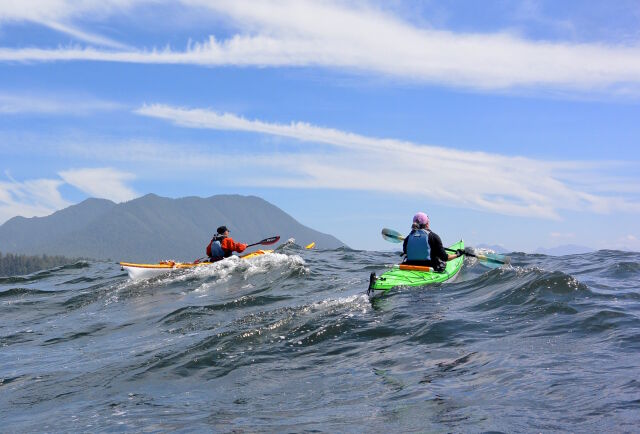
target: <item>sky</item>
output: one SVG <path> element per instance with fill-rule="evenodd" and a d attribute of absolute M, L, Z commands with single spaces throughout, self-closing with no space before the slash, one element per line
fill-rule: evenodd
<path fill-rule="evenodd" d="M 420 210 L 429 214 L 432 228 L 447 245 L 463 238 L 467 245 L 490 244 L 525 253 L 572 243 L 592 248 L 640 251 L 640 4 L 637 0 L 600 1 L 504 0 L 397 1 L 209 0 L 28 0 L 0 2 L 0 224 L 15 216 L 45 216 L 93 196 L 123 202 L 150 193 L 170 198 L 238 194 L 260 196 L 311 228 L 334 235 L 352 248 L 374 250 L 396 249 L 379 236 L 384 226 L 408 233 L 413 215 Z"/>

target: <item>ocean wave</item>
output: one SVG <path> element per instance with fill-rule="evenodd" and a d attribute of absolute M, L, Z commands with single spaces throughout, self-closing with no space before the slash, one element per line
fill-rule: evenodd
<path fill-rule="evenodd" d="M 45 279 L 52 277 L 56 277 L 59 273 L 68 270 L 74 270 L 85 269 L 91 266 L 89 261 L 81 260 L 83 261 L 78 261 L 72 264 L 68 264 L 38 271 L 24 276 L 12 276 L 0 277 L 0 285 L 4 284 L 36 282 Z"/>
<path fill-rule="evenodd" d="M 296 306 L 268 308 L 269 304 L 261 305 L 262 309 L 246 312 L 226 323 L 215 315 L 231 307 L 242 313 L 242 303 L 185 308 L 162 318 L 162 324 L 170 327 L 170 333 L 190 336 L 194 339 L 192 343 L 168 357 L 147 364 L 143 376 L 158 370 L 170 369 L 173 373 L 200 371 L 207 378 L 219 378 L 245 366 L 263 363 L 292 354 L 296 356 L 308 355 L 317 346 L 348 333 L 364 323 L 362 317 L 369 307 L 368 298 L 363 294 L 324 300 Z M 341 344 L 334 347 L 329 355 L 335 355 L 348 350 Z"/>
<path fill-rule="evenodd" d="M 20 287 L 12 287 L 0 290 L 0 298 L 18 297 L 25 298 L 30 296 L 51 294 L 60 291 L 51 291 Z"/>
<path fill-rule="evenodd" d="M 592 292 L 589 287 L 571 275 L 558 271 L 549 272 L 535 267 L 529 268 L 516 267 L 511 269 L 499 269 L 493 270 L 473 280 L 464 282 L 461 286 L 467 297 L 465 301 L 471 311 L 486 311 L 524 306 L 528 308 L 541 306 L 556 303 L 566 304 L 579 298 L 591 296 Z"/>
<path fill-rule="evenodd" d="M 366 295 L 369 273 L 399 261 L 396 253 L 346 250 L 308 251 L 293 247 L 245 261 L 235 258 L 194 269 L 178 270 L 151 279 L 132 281 L 113 263 L 93 261 L 86 267 L 59 269 L 34 280 L 0 281 L 0 389 L 4 398 L 3 423 L 20 431 L 109 431 L 115 428 L 130 431 L 185 429 L 228 430 L 231 426 L 250 431 L 280 431 L 321 428 L 338 431 L 355 426 L 364 431 L 598 431 L 633 430 L 638 421 L 637 406 L 640 383 L 631 379 L 640 376 L 640 294 L 638 274 L 640 255 L 629 252 L 605 251 L 562 257 L 513 253 L 512 266 L 489 270 L 468 257 L 456 281 L 424 287 L 396 288 L 380 299 L 371 302 Z"/>

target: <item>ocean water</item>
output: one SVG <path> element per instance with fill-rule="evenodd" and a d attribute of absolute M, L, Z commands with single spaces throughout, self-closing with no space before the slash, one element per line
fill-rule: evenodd
<path fill-rule="evenodd" d="M 85 262 L 19 277 L 0 278 L 0 430 L 4 432 L 192 432 L 640 432 L 640 253 L 609 251 L 561 257 L 513 253 L 511 266 L 490 270 L 468 258 L 456 281 L 422 288 L 397 288 L 379 300 L 370 301 L 366 294 L 370 271 L 379 274 L 399 259 L 395 253 L 345 250 L 309 251 L 291 245 L 273 254 L 247 260 L 232 259 L 198 269 L 182 270 L 147 280 L 133 281 L 113 262 Z"/>

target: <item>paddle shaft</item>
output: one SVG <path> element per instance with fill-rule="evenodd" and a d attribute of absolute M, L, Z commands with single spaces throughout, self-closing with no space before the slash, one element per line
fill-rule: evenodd
<path fill-rule="evenodd" d="M 482 262 L 483 261 L 492 262 L 498 264 L 506 264 L 510 262 L 508 257 L 505 257 L 504 260 L 498 259 L 498 258 L 480 254 L 475 254 L 471 251 L 469 249 L 465 249 L 464 254 L 476 258 Z M 382 231 L 382 235 L 385 240 L 393 242 L 400 242 L 404 241 L 405 237 L 397 231 L 391 229 L 385 228 Z M 450 252 L 457 253 L 457 251 L 449 248 L 445 248 L 445 250 Z"/>
<path fill-rule="evenodd" d="M 270 245 L 276 243 L 280 238 L 280 236 L 273 236 L 275 237 L 270 237 L 262 240 L 258 242 L 246 245 L 248 246 L 246 247 L 250 247 L 258 245 Z"/>
<path fill-rule="evenodd" d="M 465 249 L 464 254 L 466 255 L 477 258 L 477 259 L 496 263 L 501 264 L 507 264 L 507 262 L 499 259 L 480 254 L 481 255 L 477 255 L 473 253 L 469 252 L 468 253 Z M 445 248 L 446 251 L 455 252 L 456 252 L 456 250 Z"/>
<path fill-rule="evenodd" d="M 464 251 L 464 255 L 472 256 L 473 257 L 477 257 L 476 255 L 470 252 Z M 454 253 L 457 253 L 457 250 L 452 249 L 448 248 L 444 248 L 445 250 L 446 251 Z"/>

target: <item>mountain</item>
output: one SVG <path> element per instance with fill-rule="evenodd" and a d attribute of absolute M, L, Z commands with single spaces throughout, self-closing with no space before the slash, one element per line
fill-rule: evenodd
<path fill-rule="evenodd" d="M 507 250 L 506 248 L 501 245 L 480 244 L 476 247 L 482 249 L 486 249 L 494 252 L 500 254 L 511 252 L 511 250 Z"/>
<path fill-rule="evenodd" d="M 32 218 L 14 217 L 0 226 L 0 251 L 33 255 L 43 254 L 133 261 L 157 261 L 163 259 L 190 260 L 205 256 L 205 248 L 218 226 L 225 225 L 230 229 L 230 236 L 237 241 L 252 243 L 273 235 L 280 235 L 282 243 L 292 236 L 300 246 L 315 241 L 317 249 L 331 249 L 346 245 L 333 236 L 316 231 L 301 224 L 288 214 L 265 200 L 254 196 L 218 195 L 207 198 L 189 197 L 173 199 L 150 194 L 127 202 L 118 204 L 102 199 L 90 199 L 56 212 L 49 216 Z"/>
<path fill-rule="evenodd" d="M 576 254 L 580 254 L 593 252 L 596 250 L 585 246 L 571 244 L 561 245 L 556 247 L 550 248 L 539 248 L 534 252 L 536 253 L 554 256 L 560 256 Z"/>
<path fill-rule="evenodd" d="M 66 235 L 78 229 L 77 222 L 85 222 L 93 220 L 99 217 L 117 204 L 108 200 L 91 198 L 77 204 L 56 212 L 46 217 L 25 218 L 20 216 L 12 218 L 0 226 L 0 251 L 27 254 L 34 254 L 51 253 L 28 248 L 33 245 L 40 245 L 40 241 L 47 242 L 55 235 Z"/>

